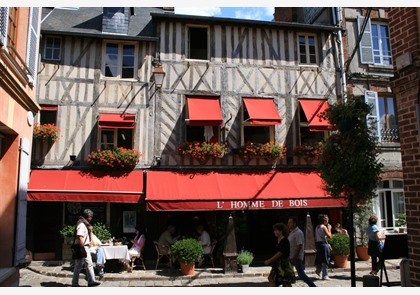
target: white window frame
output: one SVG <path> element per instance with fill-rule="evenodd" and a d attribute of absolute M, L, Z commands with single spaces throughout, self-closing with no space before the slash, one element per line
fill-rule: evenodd
<path fill-rule="evenodd" d="M 317 34 L 302 33 L 298 33 L 297 36 L 298 59 L 300 65 L 317 66 L 319 63 L 318 44 Z M 311 63 L 310 60 L 309 44 L 308 37 L 312 37 L 314 38 L 315 56 L 315 63 Z M 308 62 L 304 63 L 301 61 L 300 42 L 300 37 L 304 37 L 305 39 L 305 54 L 307 61 Z"/>
<path fill-rule="evenodd" d="M 388 203 L 387 205 L 386 192 L 391 191 L 391 202 L 392 214 L 393 214 L 392 218 L 394 226 L 398 218 L 396 215 L 394 204 L 394 193 L 404 193 L 404 188 L 393 188 L 393 181 L 399 181 L 403 182 L 403 179 L 392 178 L 390 179 L 385 179 L 381 182 L 388 181 L 389 183 L 389 188 L 377 188 L 377 195 L 376 199 L 374 203 L 374 210 L 380 222 L 380 227 L 387 227 L 386 223 L 388 219 L 386 207 L 387 209 L 389 205 Z M 382 212 L 381 203 L 385 203 L 385 212 Z M 381 200 L 381 194 L 382 192 L 385 196 L 383 200 Z M 406 209 L 406 205 L 404 201 L 404 213 Z"/>
<path fill-rule="evenodd" d="M 43 60 L 54 61 L 61 61 L 62 53 L 62 44 L 63 40 L 61 37 L 55 36 L 46 36 L 44 42 Z M 53 51 L 57 49 L 59 49 L 59 57 L 58 59 L 52 58 L 54 57 L 48 58 L 46 57 L 47 45 L 47 40 L 49 39 L 59 39 L 60 41 L 60 45 L 58 48 L 53 46 L 51 49 Z M 54 42 L 53 44 L 55 44 Z"/>
<path fill-rule="evenodd" d="M 378 97 L 378 93 L 373 91 L 370 91 L 366 90 L 365 93 L 365 102 L 370 105 L 373 104 L 374 106 L 371 113 L 367 115 L 366 121 L 367 119 L 368 128 L 370 128 L 369 123 L 372 120 L 376 121 L 375 122 L 375 127 L 376 131 L 374 132 L 376 135 L 378 143 L 379 142 L 381 142 L 381 134 L 380 117 L 379 108 Z"/>
<path fill-rule="evenodd" d="M 186 37 L 187 35 L 186 42 L 186 54 L 187 58 L 185 59 L 196 61 L 209 61 L 210 59 L 210 36 L 209 32 L 210 30 L 210 26 L 202 25 L 187 25 L 186 28 Z M 189 30 L 192 28 L 206 28 L 207 30 L 207 59 L 198 59 L 190 58 L 190 43 Z"/>
<path fill-rule="evenodd" d="M 390 37 L 390 33 L 389 26 L 387 23 L 371 21 L 371 29 L 372 47 L 373 61 L 375 65 L 379 65 L 392 66 L 392 50 Z M 380 26 L 386 26 L 387 28 L 388 34 L 388 38 L 389 42 L 388 43 L 391 55 L 387 56 L 383 55 L 382 44 L 382 38 L 381 33 Z M 377 27 L 379 47 L 379 56 L 375 55 L 375 51 L 373 47 L 373 31 L 372 29 L 373 25 Z M 387 64 L 383 62 L 384 57 L 390 58 L 390 64 Z M 379 57 L 381 62 L 377 63 L 375 61 L 375 57 Z"/>
<path fill-rule="evenodd" d="M 138 46 L 139 48 L 138 42 L 123 41 L 125 42 L 110 40 L 106 40 L 103 42 L 102 55 L 102 63 L 101 65 L 102 79 L 108 79 L 113 80 L 118 79 L 122 80 L 137 81 L 138 75 Z M 118 64 L 117 62 L 118 73 L 116 77 L 108 77 L 105 75 L 106 59 L 106 52 L 107 44 L 117 44 L 118 46 Z M 128 78 L 122 78 L 122 70 L 123 50 L 123 46 L 125 45 L 134 45 L 134 77 Z"/>

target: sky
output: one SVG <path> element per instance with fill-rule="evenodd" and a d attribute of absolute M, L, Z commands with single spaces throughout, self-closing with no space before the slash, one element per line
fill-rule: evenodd
<path fill-rule="evenodd" d="M 175 14 L 184 14 L 193 15 L 208 16 L 221 17 L 232 18 L 247 19 L 269 21 L 273 20 L 274 7 L 195 7 L 175 7 Z"/>

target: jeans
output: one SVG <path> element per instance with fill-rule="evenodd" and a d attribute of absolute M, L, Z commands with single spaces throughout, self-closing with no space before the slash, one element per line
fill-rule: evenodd
<path fill-rule="evenodd" d="M 300 278 L 310 287 L 316 287 L 316 286 L 313 282 L 306 274 L 304 268 L 303 262 L 302 260 L 297 258 L 297 259 L 294 260 L 294 265 L 298 274 L 299 278 Z"/>
<path fill-rule="evenodd" d="M 104 254 L 103 248 L 99 247 L 96 252 L 96 257 L 97 255 L 96 261 L 96 265 L 102 265 L 102 267 L 105 263 L 106 262 Z"/>
<path fill-rule="evenodd" d="M 86 274 L 88 282 L 88 284 L 92 284 L 92 283 L 96 282 L 93 264 L 91 254 L 88 246 L 85 246 L 85 250 L 87 254 L 87 258 L 78 259 L 74 260 L 74 267 L 72 279 L 72 284 L 73 286 L 78 285 L 79 281 L 79 276 L 81 271 L 84 264 L 87 266 Z"/>
<path fill-rule="evenodd" d="M 316 249 L 317 251 L 315 264 L 316 262 L 316 272 L 319 273 L 322 271 L 322 279 L 324 279 L 328 277 L 328 267 L 330 260 L 330 249 L 328 244 L 324 242 L 316 242 Z"/>

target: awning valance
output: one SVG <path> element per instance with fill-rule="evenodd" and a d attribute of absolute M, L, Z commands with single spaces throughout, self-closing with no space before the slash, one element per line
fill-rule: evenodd
<path fill-rule="evenodd" d="M 56 105 L 49 105 L 41 104 L 40 107 L 41 105 L 41 110 L 44 111 L 58 111 L 58 106 Z"/>
<path fill-rule="evenodd" d="M 319 114 L 328 110 L 329 106 L 327 100 L 309 99 L 304 99 L 299 100 L 299 101 L 302 108 L 308 121 L 310 131 L 327 131 L 331 129 L 331 125 L 329 121 L 324 119 L 320 118 Z"/>
<path fill-rule="evenodd" d="M 346 206 L 345 200 L 332 198 L 326 194 L 322 187 L 322 180 L 318 173 L 288 172 L 271 171 L 267 172 L 198 172 L 148 171 L 147 176 L 146 209 L 153 211 L 226 210 L 272 209 L 291 208 L 315 208 L 338 207 Z"/>
<path fill-rule="evenodd" d="M 189 124 L 192 126 L 221 126 L 223 122 L 223 119 L 219 99 L 214 97 L 204 98 L 188 97 L 187 100 L 188 116 Z"/>
<path fill-rule="evenodd" d="M 56 201 L 95 202 L 135 203 L 142 201 L 143 189 L 143 170 L 123 171 L 90 171 L 68 170 L 32 170 L 28 187 L 28 201 Z"/>
<path fill-rule="evenodd" d="M 101 113 L 99 119 L 99 127 L 102 128 L 113 128 L 130 129 L 134 128 L 135 119 L 135 115 L 131 114 L 117 114 Z"/>
<path fill-rule="evenodd" d="M 281 119 L 278 111 L 273 99 L 257 98 L 244 98 L 243 100 L 247 111 L 249 116 L 249 120 L 250 124 L 255 125 L 275 125 L 281 123 Z"/>

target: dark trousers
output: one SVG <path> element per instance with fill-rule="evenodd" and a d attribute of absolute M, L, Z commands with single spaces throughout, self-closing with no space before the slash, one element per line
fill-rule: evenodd
<path fill-rule="evenodd" d="M 294 261 L 294 265 L 298 274 L 299 278 L 303 280 L 309 287 L 316 287 L 316 286 L 313 282 L 307 275 L 305 272 L 303 262 L 301 259 L 297 259 Z"/>

